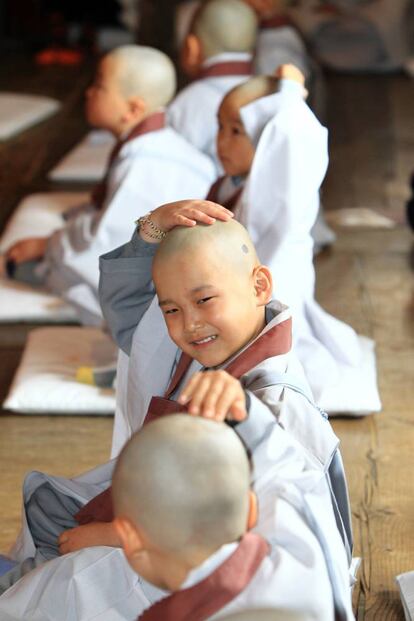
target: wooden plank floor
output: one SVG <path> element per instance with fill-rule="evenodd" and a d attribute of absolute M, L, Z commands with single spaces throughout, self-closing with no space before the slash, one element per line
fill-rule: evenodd
<path fill-rule="evenodd" d="M 356 552 L 364 557 L 361 584 L 355 589 L 355 603 L 358 620 L 390 621 L 404 619 L 393 577 L 398 573 L 414 568 L 414 487 L 412 474 L 414 437 L 413 386 L 414 352 L 414 303 L 412 273 L 413 235 L 402 226 L 390 230 L 339 230 L 337 245 L 317 259 L 317 297 L 326 309 L 377 341 L 378 364 L 383 410 L 380 414 L 362 419 L 333 421 L 341 440 L 349 479 L 355 531 Z M 400 215 L 407 192 L 407 177 L 414 165 L 414 83 L 402 76 L 368 78 L 330 75 L 327 80 L 329 99 L 329 125 L 331 132 L 331 166 L 324 187 L 323 199 L 326 209 L 360 206 L 378 208 L 392 215 Z M 21 484 L 25 471 L 38 469 L 66 476 L 73 475 L 107 459 L 110 444 L 111 420 L 107 418 L 14 416 L 4 414 L 0 419 L 0 467 L 2 474 L 0 489 L 0 550 L 5 550 L 18 530 L 21 496 Z M 90 68 L 57 70 L 34 69 L 25 59 L 19 59 L 12 77 L 0 74 L 0 88 L 43 93 L 58 97 L 64 104 L 60 114 L 0 146 L 0 220 L 3 224 L 19 198 L 28 192 L 53 188 L 45 177 L 46 172 L 69 147 L 77 141 L 86 129 L 81 115 L 83 90 L 91 74 Z M 19 358 L 27 328 L 20 326 L 0 328 L 0 396 L 4 398 Z"/>

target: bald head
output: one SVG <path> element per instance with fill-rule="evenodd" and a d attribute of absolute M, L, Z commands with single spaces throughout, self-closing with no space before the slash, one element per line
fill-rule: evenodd
<path fill-rule="evenodd" d="M 128 45 L 117 48 L 104 57 L 113 60 L 117 80 L 122 94 L 126 97 L 139 96 L 145 101 L 149 113 L 159 108 L 168 105 L 176 92 L 176 76 L 174 66 L 171 60 L 162 52 L 153 48 L 135 45 Z"/>
<path fill-rule="evenodd" d="M 273 76 L 260 75 L 249 79 L 231 90 L 223 99 L 221 106 L 229 106 L 233 108 L 233 110 L 240 110 L 240 108 L 249 104 L 258 99 L 278 92 L 280 84 L 280 80 Z"/>
<path fill-rule="evenodd" d="M 191 32 L 197 36 L 202 44 L 204 56 L 207 58 L 217 54 L 228 52 L 253 52 L 255 46 L 257 33 L 257 18 L 253 9 L 241 0 L 207 0 L 200 8 L 193 21 Z"/>
<path fill-rule="evenodd" d="M 172 256 L 180 255 L 189 260 L 199 254 L 201 260 L 209 259 L 221 265 L 222 269 L 228 268 L 236 274 L 243 274 L 250 275 L 253 269 L 259 262 L 256 251 L 247 231 L 239 222 L 232 220 L 225 222 L 218 220 L 213 225 L 203 225 L 199 224 L 193 227 L 176 227 L 172 229 L 158 247 L 153 264 L 153 272 L 155 278 L 165 261 L 169 261 Z M 200 203 L 205 201 L 196 201 Z"/>
<path fill-rule="evenodd" d="M 224 544 L 238 539 L 246 531 L 249 509 L 250 469 L 245 449 L 235 432 L 226 425 L 202 418 L 194 418 L 187 415 L 173 415 L 159 419 L 145 427 L 131 438 L 121 453 L 113 478 L 113 497 L 116 516 L 128 518 L 141 529 L 151 541 L 164 551 L 173 553 L 182 558 L 199 550 L 213 551 Z"/>

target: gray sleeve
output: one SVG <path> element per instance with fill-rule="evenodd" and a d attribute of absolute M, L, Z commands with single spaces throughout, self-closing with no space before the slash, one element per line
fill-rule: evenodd
<path fill-rule="evenodd" d="M 69 254 L 82 252 L 89 247 L 93 239 L 96 228 L 102 214 L 93 208 L 84 208 L 82 211 L 69 218 L 64 226 L 60 229 L 54 232 L 49 239 L 46 252 L 46 259 L 55 263 L 61 263 L 65 261 L 65 257 Z"/>
<path fill-rule="evenodd" d="M 235 430 L 242 439 L 252 453 L 258 445 L 271 433 L 272 429 L 277 422 L 277 419 L 268 406 L 253 394 L 253 392 L 245 390 L 248 415 L 247 419 L 235 426 Z"/>
<path fill-rule="evenodd" d="M 147 243 L 134 231 L 131 241 L 124 245 L 100 257 L 100 271 L 99 296 L 103 314 L 114 339 L 120 348 L 129 356 L 134 332 L 141 319 L 150 305 L 155 294 L 151 273 L 153 258 L 158 245 Z"/>

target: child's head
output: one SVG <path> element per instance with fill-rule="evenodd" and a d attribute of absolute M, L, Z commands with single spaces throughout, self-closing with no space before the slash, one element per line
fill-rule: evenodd
<path fill-rule="evenodd" d="M 272 279 L 268 269 L 260 264 L 256 252 L 247 232 L 242 225 L 233 220 L 226 222 L 217 221 L 212 225 L 198 225 L 194 227 L 178 227 L 170 231 L 157 250 L 153 266 L 153 277 L 160 304 L 170 336 L 180 349 L 207 367 L 214 367 L 221 364 L 238 352 L 262 331 L 265 323 L 265 305 L 269 302 L 272 292 Z"/>
<path fill-rule="evenodd" d="M 224 170 L 230 176 L 244 176 L 249 173 L 255 153 L 255 147 L 244 126 L 240 112 L 241 108 L 258 99 L 277 92 L 279 85 L 278 78 L 270 76 L 256 76 L 231 90 L 223 99 L 218 112 L 219 129 L 217 136 L 217 152 Z"/>
<path fill-rule="evenodd" d="M 189 32 L 184 41 L 181 51 L 181 63 L 185 72 L 192 76 L 196 76 L 205 60 L 218 54 L 229 52 L 243 52 L 252 53 L 255 46 L 257 31 L 257 18 L 255 12 L 241 0 L 208 0 L 200 6 L 195 15 Z"/>
<path fill-rule="evenodd" d="M 237 540 L 255 523 L 255 500 L 250 488 L 250 464 L 245 450 L 237 434 L 225 424 L 185 415 L 170 415 L 147 425 L 131 438 L 119 457 L 113 478 L 113 498 L 116 518 L 115 524 L 128 560 L 133 568 L 145 579 L 162 588 L 177 590 L 185 579 L 188 572 L 201 563 L 223 545 Z"/>
<path fill-rule="evenodd" d="M 171 61 L 164 53 L 152 48 L 134 45 L 130 45 L 117 48 L 108 54 L 100 61 L 93 84 L 88 89 L 86 95 L 86 112 L 87 120 L 94 126 L 108 130 L 119 137 L 137 124 L 154 111 L 167 105 L 174 95 L 176 88 L 176 78 L 174 66 Z"/>

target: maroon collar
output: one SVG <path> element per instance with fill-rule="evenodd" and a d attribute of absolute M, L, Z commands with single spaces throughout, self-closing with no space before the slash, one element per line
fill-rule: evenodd
<path fill-rule="evenodd" d="M 292 22 L 288 16 L 284 15 L 276 16 L 262 20 L 259 25 L 260 30 L 274 29 L 286 26 L 291 26 Z"/>
<path fill-rule="evenodd" d="M 242 193 L 244 188 L 243 184 L 233 192 L 233 194 L 224 201 L 219 201 L 219 195 L 220 189 L 223 183 L 227 176 L 222 176 L 217 179 L 210 188 L 206 200 L 218 203 L 230 210 L 233 211 L 236 206 L 238 200 Z"/>
<path fill-rule="evenodd" d="M 246 533 L 237 548 L 231 556 L 206 578 L 193 586 L 173 593 L 150 607 L 139 617 L 139 621 L 203 621 L 214 615 L 237 597 L 247 586 L 253 578 L 265 557 L 269 554 L 269 544 L 258 534 Z"/>
<path fill-rule="evenodd" d="M 244 374 L 265 360 L 274 356 L 286 354 L 290 351 L 292 343 L 292 320 L 289 318 L 275 325 L 257 338 L 254 342 L 249 345 L 229 363 L 224 368 L 229 374 L 238 379 Z M 180 358 L 176 369 L 169 385 L 163 397 L 168 398 L 173 394 L 180 384 L 191 364 L 193 360 L 189 355 L 183 352 Z"/>
<path fill-rule="evenodd" d="M 206 67 L 202 67 L 196 79 L 202 79 L 212 77 L 226 77 L 237 76 L 237 75 L 249 77 L 253 74 L 253 62 L 250 60 L 241 61 L 219 61 Z"/>

